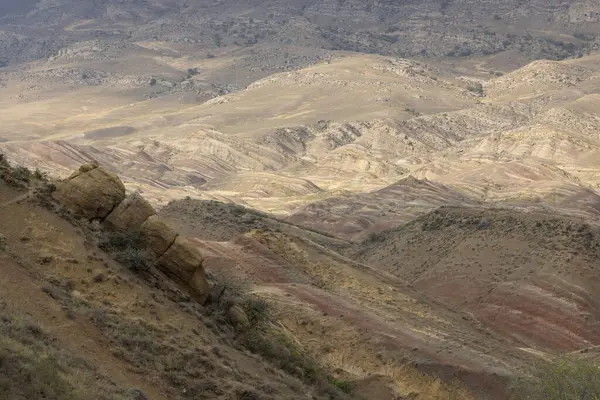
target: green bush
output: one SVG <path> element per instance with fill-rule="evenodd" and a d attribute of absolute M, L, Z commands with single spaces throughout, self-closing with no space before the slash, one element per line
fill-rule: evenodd
<path fill-rule="evenodd" d="M 600 364 L 589 361 L 574 360 L 566 358 L 562 358 L 554 362 L 548 363 L 538 366 L 533 376 L 520 379 L 517 383 L 514 390 L 514 399 L 522 400 L 600 400 Z"/>
<path fill-rule="evenodd" d="M 328 379 L 331 384 L 339 389 L 343 392 L 349 394 L 353 392 L 355 388 L 355 383 L 347 380 L 339 380 L 335 378 L 330 376 Z"/>
<path fill-rule="evenodd" d="M 482 84 L 478 82 L 477 82 L 472 85 L 468 86 L 467 89 L 472 92 L 481 95 L 485 94 L 484 93 L 484 89 Z"/>
<path fill-rule="evenodd" d="M 259 325 L 264 322 L 269 320 L 270 316 L 270 311 L 268 303 L 262 299 L 254 296 L 247 296 L 242 303 L 242 306 L 247 315 L 249 320 L 252 325 Z"/>
<path fill-rule="evenodd" d="M 131 270 L 135 272 L 140 272 L 149 270 L 153 263 L 153 262 L 147 250 L 133 249 L 128 249 L 118 252 L 115 256 L 116 261 L 117 261 Z"/>
<path fill-rule="evenodd" d="M 110 231 L 105 233 L 100 243 L 100 248 L 106 251 L 122 251 L 130 249 L 145 249 L 145 241 L 141 232 L 126 232 Z"/>
<path fill-rule="evenodd" d="M 141 232 L 125 232 L 109 231 L 105 232 L 99 243 L 100 248 L 113 256 L 121 264 L 135 272 L 147 271 L 152 265 L 153 261 L 147 248 L 145 238 Z"/>
<path fill-rule="evenodd" d="M 44 172 L 43 172 L 37 168 L 36 169 L 33 173 L 33 178 L 40 181 L 47 181 L 48 179 L 48 174 Z"/>
<path fill-rule="evenodd" d="M 12 172 L 11 174 L 13 178 L 19 181 L 25 182 L 29 182 L 31 180 L 33 173 L 26 167 L 21 166 L 17 166 L 12 168 Z"/>
<path fill-rule="evenodd" d="M 187 72 L 186 79 L 189 79 L 194 76 L 199 74 L 199 72 L 198 68 L 188 68 Z"/>

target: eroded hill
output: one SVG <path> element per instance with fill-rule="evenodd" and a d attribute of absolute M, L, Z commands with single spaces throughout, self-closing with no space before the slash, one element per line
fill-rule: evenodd
<path fill-rule="evenodd" d="M 118 48 L 145 41 L 155 41 L 191 51 L 219 51 L 223 48 L 255 47 L 259 54 L 246 57 L 250 63 L 258 58 L 266 69 L 278 60 L 281 68 L 303 60 L 296 54 L 285 54 L 285 46 L 310 49 L 308 57 L 317 55 L 320 49 L 407 56 L 443 56 L 462 57 L 474 54 L 492 54 L 510 52 L 517 58 L 544 58 L 576 55 L 596 46 L 598 15 L 593 1 L 582 0 L 571 3 L 536 1 L 483 1 L 462 0 L 413 2 L 334 0 L 318 1 L 282 0 L 243 4 L 232 1 L 203 1 L 191 3 L 179 0 L 163 0 L 151 3 L 110 1 L 101 3 L 62 0 L 53 2 L 27 1 L 15 6 L 4 5 L 0 10 L 0 21 L 6 26 L 2 39 L 5 61 L 54 57 L 58 49 L 89 40 L 96 40 L 112 48 Z"/>
<path fill-rule="evenodd" d="M 597 228 L 579 219 L 544 213 L 479 207 L 441 208 L 398 228 L 371 235 L 360 244 L 340 246 L 328 241 L 315 242 L 315 233 L 292 230 L 261 222 L 241 211 L 230 213 L 231 205 L 184 200 L 170 204 L 159 213 L 169 219 L 175 219 L 193 237 L 206 258 L 206 266 L 217 274 L 231 274 L 253 282 L 254 291 L 274 302 L 280 310 L 281 323 L 327 365 L 357 379 L 375 379 L 371 374 L 388 378 L 397 394 L 428 398 L 467 395 L 459 390 L 449 394 L 436 394 L 426 375 L 438 376 L 448 382 L 460 381 L 477 397 L 506 399 L 512 379 L 543 360 L 565 352 L 584 356 L 598 345 L 598 312 L 594 298 L 598 276 L 595 266 L 598 257 Z M 221 226 L 236 226 L 236 230 L 215 238 L 213 231 L 215 217 Z M 246 227 L 252 230 L 246 234 L 237 234 Z M 254 220 L 255 226 L 247 226 L 248 219 Z"/>
<path fill-rule="evenodd" d="M 597 18 L 593 2 L 494 1 L 358 2 L 354 1 L 184 2 L 76 2 L 61 0 L 0 6 L 0 149 L 11 162 L 38 170 L 2 165 L 0 196 L 0 267 L 5 269 L 3 314 L 0 352 L 13 354 L 11 375 L 34 370 L 39 378 L 32 390 L 49 384 L 56 398 L 135 398 L 229 398 L 507 399 L 512 381 L 563 351 L 587 359 L 597 358 L 598 335 L 597 284 L 600 138 Z M 112 182 L 101 188 L 86 184 L 91 177 Z M 67 180 L 45 182 L 46 174 Z M 24 391 L 7 396 L 32 397 Z"/>
<path fill-rule="evenodd" d="M 47 398 L 52 399 L 205 399 L 332 398 L 350 398 L 325 379 L 319 384 L 319 374 L 309 359 L 289 352 L 285 364 L 279 351 L 294 351 L 295 347 L 279 348 L 275 338 L 262 342 L 259 336 L 251 336 L 262 346 L 272 346 L 278 353 L 266 361 L 266 352 L 244 344 L 232 326 L 234 319 L 228 319 L 225 305 L 223 316 L 217 317 L 218 305 L 202 305 L 188 288 L 161 266 L 161 261 L 171 260 L 171 271 L 178 269 L 183 272 L 193 256 L 193 251 L 167 251 L 152 268 L 131 236 L 103 230 L 107 224 L 89 223 L 90 214 L 80 214 L 81 208 L 71 200 L 55 203 L 53 197 L 64 183 L 47 182 L 44 176 L 19 167 L 11 167 L 3 162 L 1 167 L 0 198 L 0 262 L 2 291 L 0 340 L 3 358 L 0 397 L 9 399 Z M 83 168 L 77 177 L 90 183 L 77 193 L 84 196 L 97 185 L 107 184 L 109 178 L 91 179 L 93 169 Z M 115 246 L 124 242 L 126 252 L 115 253 Z M 128 208 L 130 213 L 141 209 L 138 204 Z M 85 208 L 91 212 L 102 212 L 101 208 Z M 79 211 L 72 214 L 65 206 Z M 237 318 L 244 318 L 244 311 Z"/>
<path fill-rule="evenodd" d="M 244 90 L 201 103 L 184 105 L 173 97 L 131 102 L 121 86 L 70 90 L 63 96 L 20 102 L 6 97 L 0 148 L 13 160 L 64 176 L 83 162 L 96 159 L 122 175 L 129 190 L 141 190 L 154 205 L 162 205 L 184 196 L 233 202 L 288 217 L 292 221 L 351 238 L 393 227 L 443 204 L 471 204 L 484 203 L 520 209 L 537 208 L 598 220 L 598 118 L 595 111 L 598 95 L 597 55 L 562 62 L 538 61 L 477 86 L 478 78 L 462 76 L 442 65 L 374 56 L 349 55 L 324 63 L 258 80 Z M 422 185 L 402 184 L 408 178 L 428 182 Z"/>
<path fill-rule="evenodd" d="M 595 266 L 598 256 L 597 228 L 575 218 L 477 206 L 439 209 L 403 226 L 371 235 L 357 245 L 234 205 L 188 199 L 174 202 L 156 213 L 136 192 L 127 196 L 118 178 L 96 164 L 84 165 L 67 179 L 53 184 L 40 172 L 2 164 L 2 248 L 0 267 L 5 269 L 3 338 L 7 351 L 16 352 L 20 364 L 33 371 L 40 384 L 60 398 L 96 398 L 99 390 L 106 399 L 136 398 L 306 398 L 299 390 L 318 398 L 397 398 L 438 399 L 508 398 L 511 382 L 560 351 L 577 352 L 598 346 L 598 312 L 594 295 L 598 278 Z M 55 356 L 52 362 L 29 353 L 31 345 Z M 253 325 L 262 318 L 269 309 L 268 325 Z M 8 385 L 14 396 L 27 396 L 26 392 Z M 163 248 L 154 258 L 145 252 Z M 170 233 L 169 225 L 176 227 L 180 235 Z M 236 282 L 244 282 L 245 295 Z M 91 379 L 99 373 L 101 381 Z"/>
<path fill-rule="evenodd" d="M 401 227 L 373 236 L 359 246 L 355 253 L 361 261 L 378 267 L 402 279 L 431 296 L 472 314 L 495 330 L 521 346 L 540 350 L 549 349 L 569 351 L 595 346 L 598 338 L 598 311 L 595 296 L 600 277 L 596 265 L 599 256 L 598 227 L 580 220 L 538 212 L 518 213 L 511 210 L 485 210 L 444 207 Z"/>

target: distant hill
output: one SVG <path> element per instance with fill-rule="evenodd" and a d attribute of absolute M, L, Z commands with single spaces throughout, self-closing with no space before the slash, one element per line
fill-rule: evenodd
<path fill-rule="evenodd" d="M 600 324 L 598 261 L 600 257 L 600 57 L 597 0 L 403 0 L 275 0 L 242 2 L 231 0 L 42 0 L 0 4 L 0 272 L 1 278 L 0 362 L 11 383 L 33 370 L 40 384 L 11 398 L 34 398 L 48 383 L 58 398 L 98 398 L 96 387 L 107 387 L 106 399 L 125 400 L 209 398 L 228 400 L 321 399 L 507 400 L 514 379 L 534 373 L 538 366 L 565 353 L 575 358 L 597 359 Z M 103 178 L 106 190 L 95 186 Z"/>
<path fill-rule="evenodd" d="M 326 0 L 275 0 L 262 2 L 242 3 L 229 0 L 216 2 L 206 1 L 163 0 L 154 2 L 134 1 L 84 1 L 60 0 L 55 2 L 32 1 L 0 6 L 0 22 L 5 40 L 0 40 L 5 60 L 16 61 L 50 56 L 54 49 L 50 42 L 43 40 L 49 36 L 71 43 L 83 40 L 101 40 L 116 44 L 148 40 L 195 44 L 198 48 L 218 50 L 223 46 L 288 45 L 307 48 L 351 51 L 399 56 L 459 57 L 515 51 L 514 57 L 525 59 L 549 58 L 558 59 L 585 53 L 596 46 L 598 16 L 592 0 L 581 0 L 570 4 L 537 0 L 485 1 L 462 0 L 392 1 Z"/>

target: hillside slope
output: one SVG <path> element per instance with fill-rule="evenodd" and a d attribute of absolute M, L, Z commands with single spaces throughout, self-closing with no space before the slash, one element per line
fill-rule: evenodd
<path fill-rule="evenodd" d="M 306 398 L 302 393 L 312 393 L 313 398 L 381 397 L 428 399 L 508 398 L 510 380 L 533 369 L 538 361 L 558 352 L 585 350 L 597 346 L 599 312 L 594 296 L 599 279 L 595 266 L 600 247 L 597 228 L 572 218 L 510 210 L 472 208 L 442 208 L 401 227 L 370 236 L 361 244 L 353 244 L 230 204 L 185 200 L 173 202 L 158 213 L 187 237 L 185 241 L 202 254 L 202 266 L 218 293 L 237 293 L 236 282 L 242 282 L 253 298 L 266 300 L 273 319 L 268 341 L 287 336 L 292 350 L 272 350 L 244 333 L 241 314 L 222 314 L 219 303 L 231 308 L 231 297 L 202 305 L 171 275 L 149 264 L 139 263 L 140 251 L 133 239 L 126 239 L 126 253 L 113 253 L 123 237 L 106 230 L 107 221 L 90 223 L 56 204 L 47 193 L 60 192 L 66 183 L 48 183 L 42 174 L 3 165 L 0 198 L 2 232 L 0 264 L 7 278 L 2 283 L 7 295 L 2 306 L 17 322 L 27 313 L 37 327 L 14 325 L 7 319 L 2 329 L 4 342 L 24 355 L 20 362 L 65 370 L 63 380 L 49 374 L 56 391 L 79 397 L 81 390 L 100 390 L 91 376 L 101 375 L 105 399 L 148 398 Z M 27 354 L 32 344 L 58 356 L 57 366 Z M 315 379 L 310 358 L 331 374 L 329 386 Z M 135 203 L 128 199 L 132 211 L 116 207 L 111 214 L 136 216 Z M 262 309 L 256 301 L 248 311 Z M 90 171 L 85 165 L 75 177 Z M 308 359 L 296 359 L 299 350 Z"/>
<path fill-rule="evenodd" d="M 316 379 L 312 384 L 291 368 L 309 368 L 309 364 L 295 364 L 294 356 L 288 356 L 289 364 L 268 361 L 244 348 L 229 319 L 218 319 L 177 284 L 158 271 L 132 267 L 133 256 L 140 263 L 142 256 L 131 246 L 127 263 L 116 263 L 114 253 L 99 248 L 110 232 L 55 203 L 49 195 L 56 185 L 17 167 L 9 167 L 3 160 L 0 170 L 0 268 L 3 278 L 0 284 L 3 294 L 1 303 L 0 346 L 4 359 L 12 362 L 0 365 L 3 376 L 0 393 L 3 398 L 17 399 L 36 398 L 40 395 L 50 399 L 261 399 L 350 398 L 346 394 L 325 382 L 322 387 Z M 24 379 L 32 380 L 32 386 L 24 385 Z"/>
<path fill-rule="evenodd" d="M 86 39 L 99 39 L 106 43 L 127 43 L 152 39 L 162 42 L 182 44 L 202 50 L 226 46 L 263 45 L 278 48 L 288 45 L 302 48 L 351 50 L 359 52 L 395 55 L 465 56 L 473 53 L 490 54 L 511 50 L 525 58 L 562 57 L 579 53 L 594 46 L 597 33 L 595 3 L 590 0 L 581 0 L 568 4 L 535 0 L 517 1 L 430 0 L 423 2 L 363 2 L 356 0 L 337 1 L 285 0 L 245 3 L 230 1 L 213 2 L 205 1 L 190 3 L 180 0 L 162 0 L 150 3 L 138 1 L 125 2 L 111 1 L 101 3 L 61 0 L 50 3 L 42 1 L 28 1 L 16 6 L 3 6 L 0 10 L 0 22 L 8 28 L 2 42 L 8 61 L 50 57 L 58 44 L 67 45 Z M 54 40 L 48 40 L 43 34 L 50 34 Z M 25 25 L 31 29 L 14 29 Z"/>
<path fill-rule="evenodd" d="M 597 220 L 599 139 L 597 55 L 562 62 L 538 61 L 504 75 L 491 78 L 477 90 L 476 78 L 457 75 L 455 70 L 440 64 L 354 54 L 291 72 L 276 74 L 252 83 L 247 89 L 217 97 L 201 104 L 188 104 L 172 96 L 139 101 L 122 85 L 73 89 L 60 96 L 21 101 L 9 98 L 1 100 L 8 112 L 3 114 L 0 147 L 12 160 L 63 176 L 81 163 L 95 158 L 122 175 L 129 189 L 142 190 L 153 204 L 162 205 L 185 196 L 228 201 L 294 218 L 307 218 L 307 225 L 318 209 L 319 228 L 351 238 L 388 228 L 447 202 L 484 202 L 501 206 L 547 209 Z M 384 189 L 410 176 L 420 180 L 426 179 L 439 190 L 416 185 L 404 200 L 395 199 L 395 189 Z M 432 198 L 432 203 L 404 213 L 412 198 Z M 369 198 L 388 204 L 388 210 L 376 218 L 378 207 Z M 390 223 L 378 224 L 383 215 L 395 215 Z M 349 210 L 354 214 L 337 217 L 338 210 Z M 9 91 L 20 90 L 15 75 L 14 87 L 9 84 Z M 391 196 L 391 204 L 379 197 Z"/>
<path fill-rule="evenodd" d="M 595 265 L 598 258 L 597 228 L 572 217 L 558 217 L 553 214 L 477 207 L 463 208 L 441 208 L 400 227 L 372 235 L 360 244 L 340 246 L 329 240 L 313 241 L 320 236 L 299 228 L 289 229 L 262 222 L 249 224 L 249 214 L 225 212 L 232 206 L 191 200 L 173 202 L 160 212 L 167 218 L 176 221 L 195 241 L 206 257 L 206 265 L 216 274 L 232 275 L 253 283 L 254 290 L 271 299 L 277 306 L 282 323 L 324 363 L 355 379 L 375 374 L 391 377 L 396 392 L 407 397 L 411 392 L 419 398 L 436 397 L 423 372 L 451 381 L 458 379 L 479 397 L 508 398 L 507 385 L 512 379 L 548 357 L 565 352 L 586 351 L 598 345 L 598 310 L 594 295 L 598 281 Z M 215 236 L 215 219 L 222 226 L 236 227 L 225 235 Z"/>
<path fill-rule="evenodd" d="M 482 210 L 444 207 L 401 227 L 383 232 L 358 246 L 355 254 L 361 261 L 397 276 L 436 299 L 469 313 L 517 346 L 546 350 L 572 351 L 597 345 L 600 326 L 598 304 L 595 297 L 600 279 L 596 265 L 599 256 L 598 227 L 580 220 L 537 212 L 521 213 L 509 210 L 486 209 Z"/>
<path fill-rule="evenodd" d="M 311 203 L 294 212 L 286 219 L 303 226 L 310 226 L 354 240 L 364 240 L 369 234 L 385 230 L 405 223 L 412 220 L 421 214 L 443 205 L 456 205 L 465 206 L 481 204 L 476 200 L 468 197 L 450 187 L 425 180 L 419 180 L 413 177 L 408 177 L 384 188 L 369 193 L 349 194 L 342 196 L 334 196 L 324 200 Z"/>

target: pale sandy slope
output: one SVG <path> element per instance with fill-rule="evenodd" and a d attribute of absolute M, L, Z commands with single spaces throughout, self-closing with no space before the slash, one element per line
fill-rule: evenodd
<path fill-rule="evenodd" d="M 408 220 L 454 197 L 454 191 L 465 197 L 464 203 L 487 202 L 520 207 L 546 207 L 596 218 L 600 136 L 600 118 L 596 110 L 600 101 L 598 55 L 564 62 L 539 61 L 484 83 L 484 97 L 467 89 L 474 82 L 432 64 L 381 57 L 351 54 L 293 72 L 273 75 L 255 82 L 243 90 L 198 104 L 186 102 L 174 95 L 141 101 L 138 91 L 117 84 L 70 88 L 48 85 L 37 91 L 36 99 L 1 99 L 6 111 L 1 117 L 2 149 L 16 161 L 64 174 L 86 159 L 96 158 L 121 173 L 130 188 L 141 189 L 157 204 L 185 196 L 233 201 L 268 211 L 296 215 L 294 220 L 311 225 L 322 223 L 322 217 L 341 213 L 327 229 L 343 231 L 345 224 L 367 216 L 368 223 L 352 228 L 355 237 L 390 226 L 384 213 L 372 212 L 380 208 L 379 190 L 411 175 L 447 187 L 447 194 L 437 193 L 435 202 L 424 201 L 411 207 Z M 9 92 L 20 87 L 15 76 L 7 78 Z M 315 204 L 320 213 L 309 215 L 310 204 Z M 393 207 L 406 208 L 407 202 L 400 200 Z M 169 64 L 154 64 L 168 73 Z M 359 208 L 352 193 L 361 193 Z M 410 187 L 411 196 L 419 199 L 419 192 Z"/>
<path fill-rule="evenodd" d="M 143 101 L 119 86 L 41 91 L 38 99 L 1 99 L 8 112 L 2 113 L 2 148 L 11 159 L 64 175 L 91 157 L 118 170 L 130 189 L 140 188 L 155 204 L 186 196 L 233 201 L 288 215 L 295 222 L 326 230 L 353 240 L 369 239 L 343 257 L 321 245 L 280 233 L 255 232 L 222 243 L 201 237 L 210 224 L 188 228 L 206 257 L 208 270 L 231 269 L 256 283 L 256 290 L 280 304 L 287 328 L 331 366 L 364 378 L 372 370 L 395 378 L 396 392 L 407 395 L 424 387 L 402 366 L 407 353 L 425 369 L 479 370 L 502 375 L 516 371 L 538 351 L 573 350 L 596 346 L 598 312 L 593 297 L 599 280 L 593 267 L 598 255 L 597 229 L 578 222 L 553 218 L 556 210 L 585 217 L 593 223 L 598 214 L 599 119 L 596 56 L 562 62 L 537 62 L 484 84 L 484 98 L 466 89 L 469 83 L 437 67 L 379 57 L 351 55 L 331 62 L 266 78 L 239 92 L 198 105 L 180 101 L 176 95 Z M 470 206 L 478 210 L 442 211 L 380 236 L 368 234 L 406 222 L 442 205 Z M 520 214 L 484 208 L 495 204 L 526 209 L 547 208 L 551 213 Z M 185 223 L 201 217 L 220 215 L 193 210 L 184 215 Z M 540 320 L 552 333 L 546 336 L 533 326 Z M 342 343 L 343 351 L 328 353 L 326 347 Z"/>

